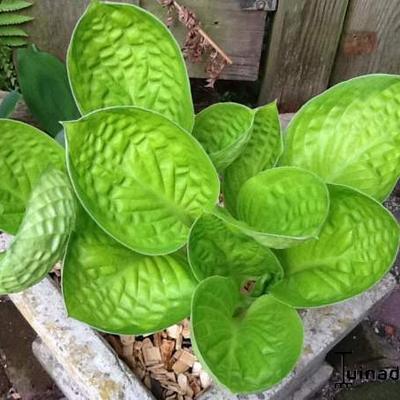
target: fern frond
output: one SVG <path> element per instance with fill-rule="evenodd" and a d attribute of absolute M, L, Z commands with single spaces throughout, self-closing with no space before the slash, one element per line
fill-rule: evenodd
<path fill-rule="evenodd" d="M 11 47 L 16 47 L 23 46 L 27 44 L 27 40 L 25 38 L 21 37 L 16 37 L 10 36 L 12 37 L 4 37 L 0 38 L 0 45 L 3 45 Z"/>
<path fill-rule="evenodd" d="M 3 36 L 11 37 L 9 36 L 27 37 L 28 35 L 24 30 L 18 27 L 12 26 L 0 26 L 0 37 L 5 37 Z"/>
<path fill-rule="evenodd" d="M 0 12 L 7 12 L 18 11 L 29 7 L 33 4 L 32 3 L 22 0 L 3 0 L 0 4 Z"/>
<path fill-rule="evenodd" d="M 15 25 L 16 25 L 31 21 L 33 17 L 22 15 L 15 14 L 3 13 L 4 14 L 0 14 L 0 26 Z"/>

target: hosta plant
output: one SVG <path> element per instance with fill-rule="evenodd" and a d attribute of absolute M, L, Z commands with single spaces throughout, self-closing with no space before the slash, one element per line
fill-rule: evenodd
<path fill-rule="evenodd" d="M 297 308 L 324 306 L 351 298 L 376 284 L 389 270 L 397 253 L 400 233 L 397 222 L 381 203 L 392 191 L 400 171 L 400 76 L 368 75 L 337 85 L 303 106 L 288 127 L 284 144 L 275 102 L 254 110 L 235 103 L 216 104 L 194 116 L 187 72 L 178 46 L 166 27 L 146 11 L 131 5 L 93 1 L 76 26 L 68 53 L 67 67 L 71 87 L 81 118 L 63 123 L 66 139 L 66 151 L 51 138 L 24 124 L 8 120 L 0 120 L 1 181 L 0 186 L 0 229 L 16 235 L 15 240 L 0 262 L 0 293 L 19 291 L 39 281 L 60 257 L 64 259 L 62 288 L 68 315 L 105 332 L 135 335 L 153 333 L 190 316 L 193 347 L 197 355 L 216 380 L 236 393 L 256 392 L 273 386 L 292 370 L 301 352 L 304 332 Z"/>

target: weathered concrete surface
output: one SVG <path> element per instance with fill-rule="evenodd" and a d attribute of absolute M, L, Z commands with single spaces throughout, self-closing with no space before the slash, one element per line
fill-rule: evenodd
<path fill-rule="evenodd" d="M 302 311 L 302 316 L 305 329 L 305 338 L 303 354 L 295 370 L 278 385 L 264 393 L 236 396 L 216 386 L 202 396 L 200 400 L 271 400 L 287 400 L 291 394 L 300 387 L 306 379 L 318 370 L 329 350 L 359 324 L 374 304 L 389 295 L 396 286 L 396 281 L 390 273 L 375 287 L 363 294 L 346 302 L 327 307 Z"/>
<path fill-rule="evenodd" d="M 80 392 L 79 388 L 75 384 L 70 378 L 70 377 L 66 372 L 63 366 L 57 361 L 48 348 L 42 341 L 39 337 L 32 344 L 32 349 L 37 359 L 50 376 L 56 381 L 59 387 L 67 398 L 70 400 L 85 400 L 85 398 Z"/>
<path fill-rule="evenodd" d="M 90 400 L 94 399 L 103 400 L 149 400 L 153 398 L 128 368 L 106 344 L 104 340 L 91 329 L 83 324 L 67 317 L 61 295 L 51 280 L 48 278 L 33 287 L 19 294 L 10 295 L 10 298 L 50 350 L 56 359 L 66 370 L 84 398 Z"/>
<path fill-rule="evenodd" d="M 332 375 L 333 369 L 329 364 L 323 363 L 321 367 L 310 377 L 306 380 L 298 390 L 291 396 L 289 396 L 287 400 L 308 400 L 326 384 Z"/>

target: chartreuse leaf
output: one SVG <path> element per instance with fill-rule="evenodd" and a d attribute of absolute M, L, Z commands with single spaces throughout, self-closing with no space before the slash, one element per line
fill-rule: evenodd
<path fill-rule="evenodd" d="M 237 214 L 240 222 L 234 222 L 232 218 L 227 219 L 242 229 L 243 232 L 249 235 L 267 247 L 278 248 L 290 247 L 310 238 L 317 238 L 320 230 L 326 219 L 329 209 L 329 194 L 326 186 L 319 177 L 312 173 L 297 167 L 282 167 L 264 171 L 248 180 L 239 192 Z"/>
<path fill-rule="evenodd" d="M 61 169 L 64 168 L 64 155 L 63 150 L 58 144 L 45 134 L 37 129 L 26 124 L 16 121 L 4 119 L 0 119 L 0 230 L 13 234 L 16 233 L 24 215 L 25 211 L 25 207 L 33 188 L 41 174 L 50 166 Z"/>
<path fill-rule="evenodd" d="M 282 279 L 283 271 L 279 262 L 271 250 L 261 245 L 250 237 L 245 235 L 236 227 L 227 223 L 213 214 L 203 214 L 196 222 L 191 231 L 188 246 L 189 261 L 195 276 L 200 281 L 214 275 L 232 277 L 242 286 L 249 281 L 254 281 L 254 288 L 252 295 L 263 293 L 268 286 Z"/>
<path fill-rule="evenodd" d="M 56 169 L 52 169 L 43 173 L 32 193 L 28 203 L 26 213 L 20 228 L 10 247 L 0 261 L 0 294 L 6 294 L 21 291 L 35 284 L 45 277 L 48 272 L 52 269 L 55 263 L 61 259 L 74 223 L 76 214 L 76 202 L 74 194 L 66 173 Z"/>
<path fill-rule="evenodd" d="M 259 391 L 269 388 L 287 375 L 293 368 L 301 353 L 303 338 L 303 329 L 301 320 L 295 310 L 277 301 L 270 295 L 260 296 L 249 304 L 250 299 L 240 294 L 236 284 L 231 279 L 215 276 L 202 281 L 198 286 L 193 296 L 191 323 L 192 342 L 196 353 L 199 358 L 207 367 L 216 380 L 236 393 L 246 393 Z"/>
<path fill-rule="evenodd" d="M 121 334 L 145 334 L 161 330 L 180 321 L 189 315 L 191 298 L 196 282 L 185 259 L 176 254 L 172 255 L 152 257 L 136 253 L 121 245 L 106 234 L 87 216 L 82 212 L 79 216 L 77 229 L 71 235 L 63 270 L 63 290 L 64 298 L 69 315 L 98 329 L 109 332 Z"/>
<path fill-rule="evenodd" d="M 250 137 L 254 121 L 254 112 L 247 107 L 240 104 L 232 103 L 219 103 L 211 106 L 202 111 L 196 116 L 193 134 L 199 141 L 209 155 L 218 170 L 222 170 L 234 161 L 239 156 Z"/>
<path fill-rule="evenodd" d="M 187 72 L 180 48 L 168 28 L 152 15 L 141 8 L 132 5 L 116 3 L 103 3 L 96 1 L 91 4 L 76 26 L 69 49 L 67 59 L 68 70 L 72 88 L 80 110 L 84 114 L 104 107 L 130 105 L 139 106 L 158 112 L 190 132 L 194 122 L 194 113 Z"/>
<path fill-rule="evenodd" d="M 393 188 L 400 173 L 400 120 L 399 116 L 400 98 L 400 76 L 390 75 L 370 75 L 356 78 L 337 85 L 307 103 L 297 114 L 288 127 L 286 149 L 280 164 L 298 166 L 314 172 L 330 183 L 344 184 L 360 190 L 380 201 L 386 198 Z"/>
<path fill-rule="evenodd" d="M 393 264 L 398 249 L 400 233 L 399 227 L 393 216 L 375 200 L 351 188 L 339 185 L 329 185 L 331 200 L 331 207 L 329 216 L 320 234 L 319 240 L 313 240 L 296 247 L 282 251 L 279 255 L 285 271 L 285 279 L 271 289 L 271 293 L 279 300 L 296 307 L 315 307 L 327 305 L 344 300 L 361 293 L 372 286 L 381 279 Z"/>
<path fill-rule="evenodd" d="M 17 53 L 19 83 L 25 101 L 32 113 L 39 122 L 41 127 L 53 137 L 62 129 L 60 121 L 78 119 L 80 115 L 74 101 L 69 84 L 65 65 L 56 57 L 48 53 L 39 51 L 34 45 L 25 48 L 19 49 Z"/>
<path fill-rule="evenodd" d="M 276 163 L 283 150 L 283 144 L 278 111 L 276 101 L 256 109 L 255 114 L 254 124 L 250 139 L 238 158 L 224 171 L 223 190 L 225 207 L 234 215 L 236 215 L 237 200 L 237 196 L 243 184 L 250 178 L 262 171 L 273 167 Z"/>
<path fill-rule="evenodd" d="M 203 212 L 213 208 L 217 201 L 219 193 L 219 183 L 217 174 L 211 162 L 199 144 L 191 135 L 160 115 L 147 110 L 131 107 L 123 107 L 102 110 L 90 114 L 78 121 L 65 124 L 66 130 L 68 154 L 68 168 L 78 196 L 85 207 L 101 227 L 122 243 L 136 251 L 145 254 L 164 254 L 173 252 L 183 246 L 187 241 L 190 228 L 194 222 Z"/>

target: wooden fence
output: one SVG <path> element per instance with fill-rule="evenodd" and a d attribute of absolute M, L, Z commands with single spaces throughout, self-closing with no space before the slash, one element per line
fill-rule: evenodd
<path fill-rule="evenodd" d="M 295 111 L 305 102 L 331 85 L 359 75 L 378 72 L 400 74 L 400 0 L 279 0 L 278 9 L 274 16 L 268 51 L 266 53 L 266 61 L 260 99 L 260 104 L 278 98 L 281 111 L 286 112 Z"/>
<path fill-rule="evenodd" d="M 248 80 L 262 80 L 259 102 L 264 103 L 277 98 L 282 112 L 291 112 L 296 110 L 309 99 L 333 84 L 361 74 L 377 72 L 400 73 L 400 0 L 180 0 L 180 3 L 194 10 L 202 22 L 205 29 L 233 60 L 234 64 L 226 69 L 223 79 Z M 31 39 L 43 49 L 53 52 L 63 58 L 74 24 L 90 0 L 34 0 L 35 5 L 30 10 L 35 19 L 30 25 Z M 129 3 L 139 4 L 165 19 L 165 11 L 158 5 L 156 0 L 119 0 Z M 204 77 L 203 66 L 189 65 L 191 77 Z M 172 29 L 179 41 L 183 42 L 184 30 L 179 24 Z"/>

